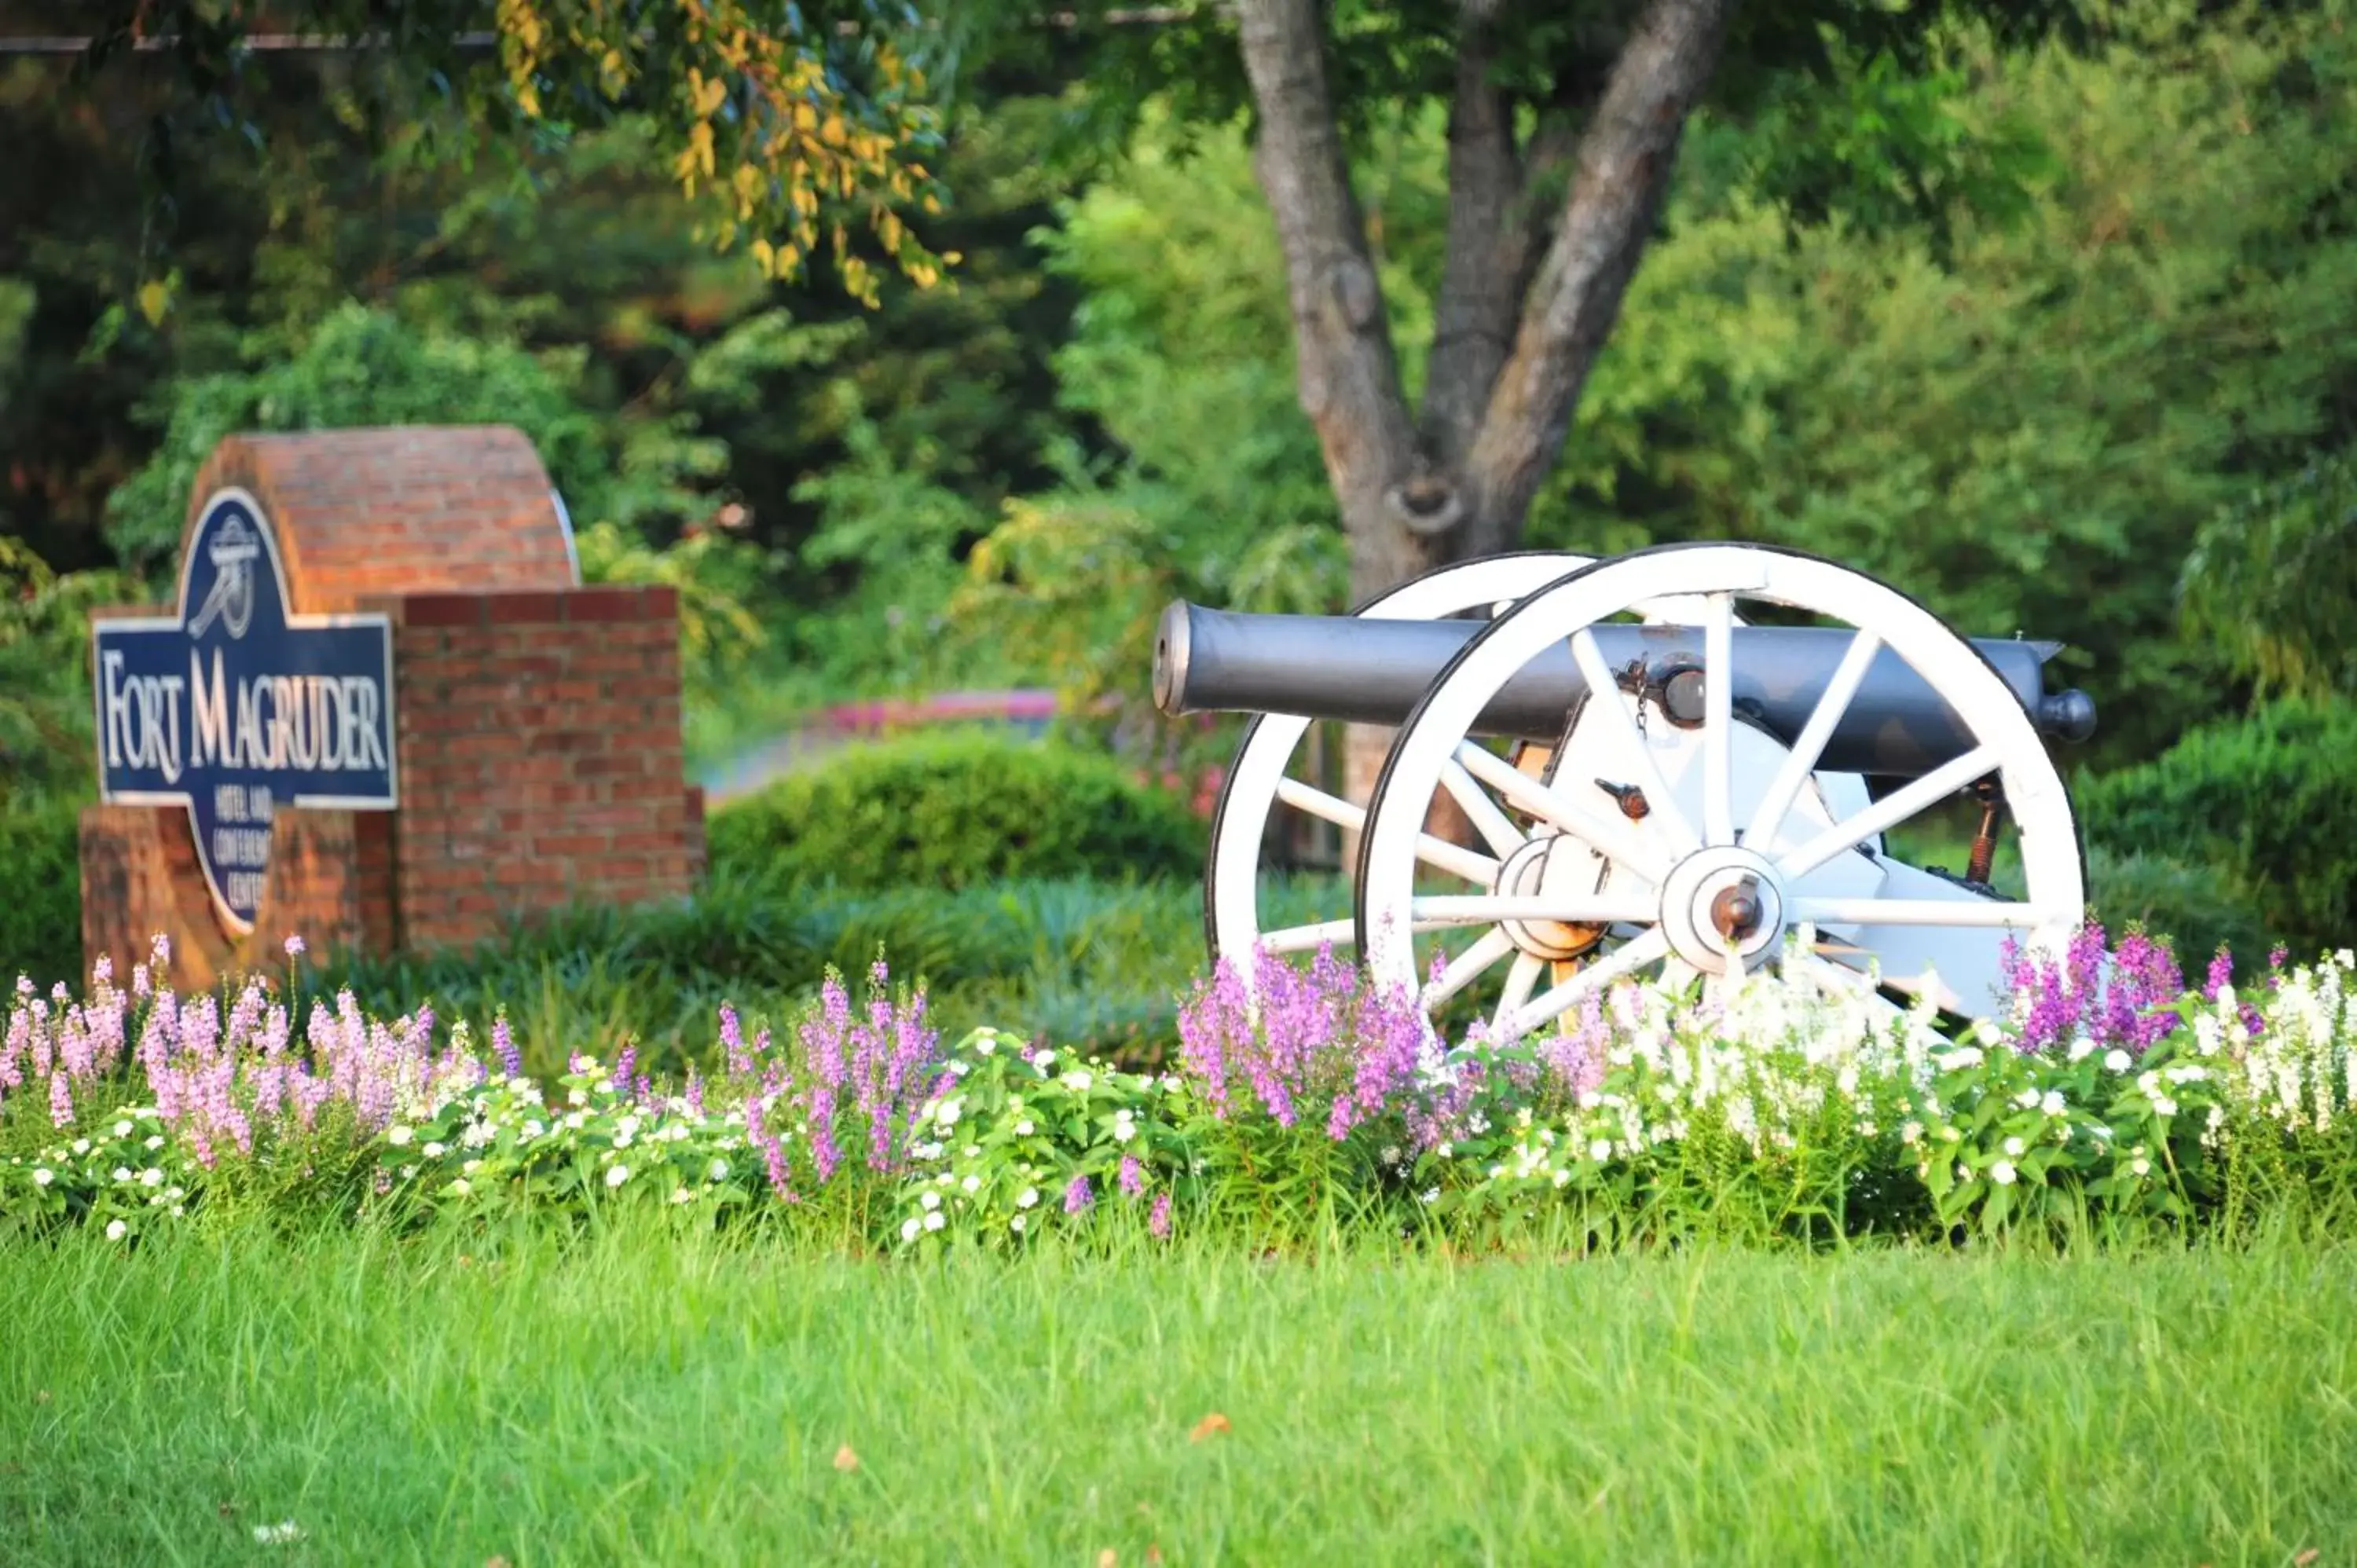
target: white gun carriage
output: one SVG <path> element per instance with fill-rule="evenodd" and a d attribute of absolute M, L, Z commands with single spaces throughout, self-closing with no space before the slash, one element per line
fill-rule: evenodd
<path fill-rule="evenodd" d="M 1962 637 L 1904 593 L 1830 560 L 1750 543 L 1664 545 L 1603 560 L 1545 552 L 1490 557 L 1437 570 L 1342 617 L 1254 616 L 1174 603 L 1162 618 L 1153 677 L 1162 711 L 1253 713 L 1216 809 L 1204 901 L 1210 949 L 1250 977 L 1264 954 L 1352 948 L 1378 983 L 1416 989 L 1427 1010 L 1478 1001 L 1497 1040 L 1538 1029 L 1622 976 L 1660 975 L 1677 984 L 1740 973 L 1786 953 L 1826 983 L 1921 994 L 1956 1014 L 1986 1012 L 2002 981 L 2003 943 L 2057 951 L 2084 914 L 2084 867 L 2068 791 L 2046 743 L 2085 740 L 2095 725 L 2092 699 L 2044 684 L 2058 643 Z M 1270 823 L 1279 810 L 1309 813 L 1358 838 L 1351 917 L 1283 927 L 1261 919 Z M 1397 731 L 1369 799 L 1355 801 L 1295 775 L 1305 736 L 1322 719 Z M 1912 866 L 1891 852 L 1890 831 L 1963 797 L 1978 805 L 1978 826 L 1962 875 Z M 2019 890 L 2001 893 L 1990 882 L 1997 843 L 2008 822 L 2018 844 Z M 1470 844 L 1427 831 L 1443 797 L 1470 823 Z"/>

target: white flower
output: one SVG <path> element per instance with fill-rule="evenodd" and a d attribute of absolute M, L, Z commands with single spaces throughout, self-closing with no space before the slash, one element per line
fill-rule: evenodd
<path fill-rule="evenodd" d="M 1027 1187 L 1017 1197 L 1017 1201 L 1019 1208 L 1028 1209 L 1038 1203 L 1039 1196 L 1038 1189 L 1034 1187 Z"/>
<path fill-rule="evenodd" d="M 159 1167 L 149 1167 L 139 1174 L 139 1180 L 142 1185 L 152 1188 L 160 1186 L 164 1179 L 164 1174 Z"/>
<path fill-rule="evenodd" d="M 626 1165 L 616 1165 L 608 1171 L 605 1179 L 608 1187 L 617 1188 L 627 1181 L 630 1175 L 630 1168 Z"/>
<path fill-rule="evenodd" d="M 2011 1185 L 2016 1179 L 2017 1173 L 2013 1165 L 2007 1160 L 1999 1160 L 1993 1165 L 1989 1173 L 1992 1179 L 1999 1186 Z"/>
<path fill-rule="evenodd" d="M 962 1108 L 959 1101 L 952 1099 L 942 1103 L 936 1114 L 937 1120 L 942 1126 L 946 1127 L 955 1124 L 962 1113 Z"/>
<path fill-rule="evenodd" d="M 2072 1039 L 2067 1052 L 2067 1059 L 2073 1062 L 2083 1059 L 2096 1049 L 2095 1042 L 2083 1031 Z"/>
<path fill-rule="evenodd" d="M 1609 1140 L 1598 1138 L 1592 1141 L 1588 1149 L 1589 1157 L 1599 1164 L 1609 1158 L 1611 1152 L 1611 1146 Z"/>
<path fill-rule="evenodd" d="M 716 1157 L 707 1165 L 707 1179 L 716 1183 L 726 1179 L 730 1169 L 726 1159 Z"/>
<path fill-rule="evenodd" d="M 262 1525 L 254 1527 L 254 1539 L 258 1544 L 269 1545 L 292 1543 L 304 1539 L 304 1533 L 293 1520 L 289 1520 L 275 1525 Z"/>
<path fill-rule="evenodd" d="M 2034 1088 L 2029 1088 L 2014 1098 L 2013 1103 L 2018 1108 L 2026 1110 L 2037 1108 L 2040 1101 L 2040 1092 Z"/>
<path fill-rule="evenodd" d="M 1023 1136 L 1031 1135 L 1035 1130 L 1035 1123 L 1028 1118 L 1017 1122 L 1015 1129 L 1017 1134 Z"/>
<path fill-rule="evenodd" d="M 436 1159 L 445 1153 L 445 1146 L 437 1141 L 430 1141 L 422 1146 L 421 1153 L 425 1159 Z"/>
<path fill-rule="evenodd" d="M 73 1153 L 78 1155 L 89 1154 L 91 1145 L 91 1141 L 85 1137 L 74 1141 L 71 1146 Z"/>
<path fill-rule="evenodd" d="M 133 1173 L 125 1166 L 116 1166 L 112 1174 L 113 1179 L 118 1183 L 128 1182 L 133 1179 Z"/>
<path fill-rule="evenodd" d="M 1009 1222 L 1010 1230 L 1018 1233 L 1023 1232 L 1028 1227 L 1028 1217 L 1020 1214 L 1010 1218 Z"/>
<path fill-rule="evenodd" d="M 1395 1165 L 1401 1161 L 1402 1151 L 1395 1145 L 1388 1145 L 1381 1153 L 1382 1162 L 1387 1165 Z"/>
<path fill-rule="evenodd" d="M 1921 1122 L 1910 1120 L 1902 1124 L 1901 1134 L 1902 1143 L 1910 1145 L 1920 1141 L 1923 1133 Z"/>
<path fill-rule="evenodd" d="M 614 1146 L 619 1149 L 630 1147 L 633 1140 L 633 1134 L 627 1131 L 619 1131 L 614 1141 Z"/>
<path fill-rule="evenodd" d="M 1082 1070 L 1075 1070 L 1065 1075 L 1064 1081 L 1068 1086 L 1076 1090 L 1084 1092 L 1092 1087 L 1093 1080 L 1092 1077 L 1089 1072 Z"/>
<path fill-rule="evenodd" d="M 1134 1123 L 1126 1120 L 1120 1120 L 1115 1122 L 1113 1132 L 1114 1140 L 1118 1144 L 1125 1144 L 1135 1137 L 1137 1130 Z"/>
<path fill-rule="evenodd" d="M 462 1197 L 469 1195 L 471 1189 L 471 1184 L 465 1176 L 452 1179 L 447 1189 L 454 1195 Z"/>
<path fill-rule="evenodd" d="M 2155 1096 L 2152 1101 L 2153 1109 L 2157 1115 L 2164 1117 L 2174 1116 L 2179 1108 L 2177 1101 L 2165 1096 Z"/>
<path fill-rule="evenodd" d="M 2131 1169 L 2134 1174 L 2140 1177 L 2147 1176 L 2150 1170 L 2150 1163 L 2147 1159 L 2139 1157 L 2131 1162 Z"/>
<path fill-rule="evenodd" d="M 917 1218 L 911 1217 L 903 1223 L 900 1232 L 904 1241 L 914 1240 L 920 1229 L 920 1222 Z"/>
<path fill-rule="evenodd" d="M 2104 1066 L 2113 1073 L 2126 1072 L 2132 1064 L 2132 1059 L 2124 1049 L 2114 1047 L 2106 1052 L 2104 1058 Z"/>
<path fill-rule="evenodd" d="M 127 1225 L 119 1218 L 109 1222 L 105 1229 L 105 1237 L 111 1240 L 119 1240 L 127 1233 Z"/>
<path fill-rule="evenodd" d="M 133 1123 L 127 1121 L 119 1121 L 113 1126 L 113 1135 L 119 1138 L 130 1136 L 134 1130 Z"/>
<path fill-rule="evenodd" d="M 963 1180 L 961 1185 L 963 1191 L 969 1195 L 978 1191 L 981 1185 L 981 1178 L 975 1175 L 969 1174 Z"/>
<path fill-rule="evenodd" d="M 923 1217 L 923 1228 L 929 1231 L 938 1231 L 945 1226 L 945 1217 L 937 1210 L 929 1212 Z"/>
<path fill-rule="evenodd" d="M 673 1205 L 685 1204 L 693 1201 L 694 1196 L 692 1190 L 682 1185 L 676 1188 L 671 1198 Z"/>
<path fill-rule="evenodd" d="M 161 1134 L 149 1136 L 145 1142 L 145 1147 L 151 1151 L 162 1148 L 166 1141 Z"/>
<path fill-rule="evenodd" d="M 920 1193 L 919 1200 L 922 1208 L 928 1211 L 937 1210 L 941 1201 L 937 1193 L 929 1189 Z"/>
<path fill-rule="evenodd" d="M 537 1140 L 544 1134 L 546 1129 L 544 1123 L 537 1120 L 529 1120 L 523 1125 L 522 1132 L 527 1140 Z"/>
<path fill-rule="evenodd" d="M 2009 1156 L 2018 1158 L 2026 1150 L 2026 1144 L 2020 1137 L 2007 1137 L 2004 1143 L 2005 1153 Z"/>
<path fill-rule="evenodd" d="M 33 1176 L 36 1186 L 46 1187 L 52 1184 L 54 1180 L 54 1173 L 47 1167 L 36 1167 Z"/>
<path fill-rule="evenodd" d="M 2050 1116 L 2057 1116 L 2064 1114 L 2066 1108 L 2066 1102 L 2062 1094 L 2058 1090 L 2048 1090 L 2040 1101 L 2040 1108 L 2044 1113 Z"/>

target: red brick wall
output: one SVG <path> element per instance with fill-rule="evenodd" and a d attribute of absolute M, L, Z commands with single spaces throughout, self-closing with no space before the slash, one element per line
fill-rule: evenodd
<path fill-rule="evenodd" d="M 440 589 L 565 589 L 577 581 L 550 481 L 527 437 L 511 426 L 401 427 L 227 437 L 208 458 L 192 490 L 183 541 L 199 518 L 204 500 L 221 487 L 240 486 L 256 495 L 275 529 L 295 611 L 317 614 L 355 609 L 365 596 Z"/>
<path fill-rule="evenodd" d="M 507 918 L 580 900 L 622 904 L 688 894 L 703 857 L 700 802 L 683 783 L 676 592 L 666 587 L 596 586 L 560 592 L 412 594 L 363 602 L 394 619 L 401 804 L 394 825 L 393 875 L 401 945 L 420 948 L 468 943 L 497 933 Z"/>

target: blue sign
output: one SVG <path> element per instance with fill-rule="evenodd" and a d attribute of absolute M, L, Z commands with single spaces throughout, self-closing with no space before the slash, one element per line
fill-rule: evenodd
<path fill-rule="evenodd" d="M 208 499 L 184 559 L 176 617 L 93 620 L 101 797 L 110 802 L 187 806 L 199 865 L 224 920 L 239 932 L 251 930 L 264 883 L 274 817 L 286 809 L 393 810 L 397 806 L 391 628 L 384 615 L 288 615 L 285 578 L 272 528 L 254 497 L 231 488 Z"/>

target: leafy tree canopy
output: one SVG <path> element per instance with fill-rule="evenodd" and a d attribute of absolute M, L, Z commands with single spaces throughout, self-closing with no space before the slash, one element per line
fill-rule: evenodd
<path fill-rule="evenodd" d="M 85 81 L 135 59 L 158 60 L 167 74 L 144 116 L 143 161 L 168 213 L 184 146 L 192 136 L 227 130 L 261 144 L 270 132 L 268 70 L 254 62 L 271 46 L 292 39 L 339 48 L 342 96 L 354 120 L 381 140 L 405 127 L 434 127 L 428 156 L 468 158 L 486 141 L 542 145 L 635 115 L 653 126 L 662 166 L 703 211 L 716 242 L 742 242 L 770 276 L 796 276 L 823 250 L 853 293 L 873 302 L 885 269 L 929 285 L 944 263 L 911 231 L 909 213 L 938 211 L 942 119 L 920 59 L 929 34 L 912 9 L 877 0 L 682 0 L 653 6 L 605 5 L 597 0 L 282 0 L 268 7 L 201 0 L 97 0 L 91 4 L 36 3 L 59 34 L 91 34 L 94 41 L 81 61 Z"/>

